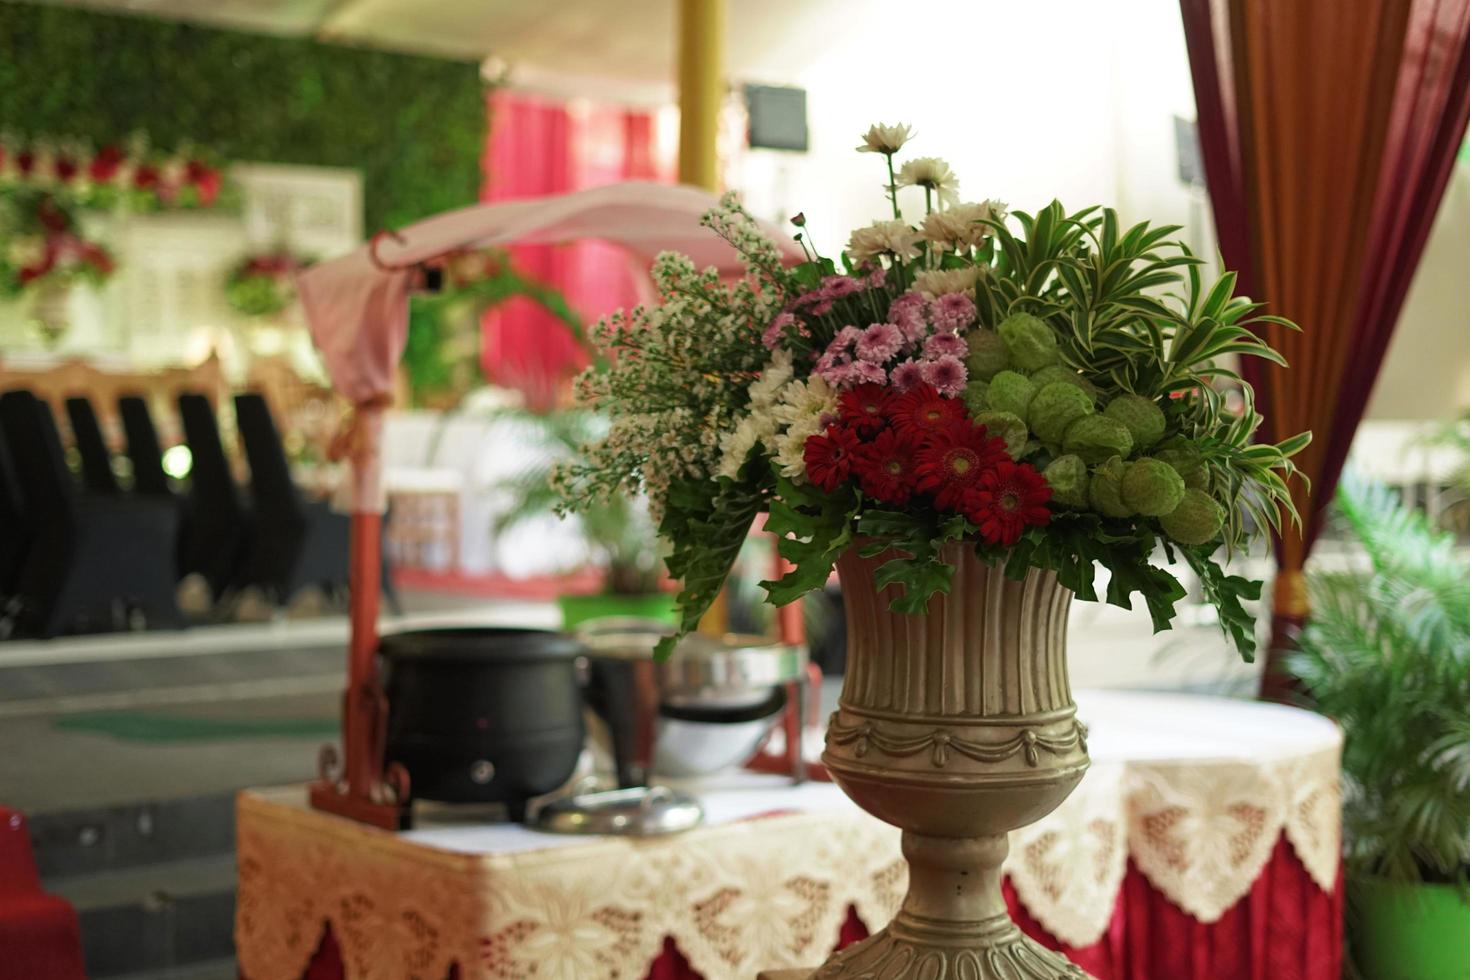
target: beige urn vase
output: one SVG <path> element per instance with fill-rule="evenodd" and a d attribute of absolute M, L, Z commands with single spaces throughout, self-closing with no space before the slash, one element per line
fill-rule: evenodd
<path fill-rule="evenodd" d="M 909 888 L 899 913 L 885 929 L 838 954 L 810 974 L 811 980 L 1074 980 L 1087 976 L 1068 960 L 1024 936 L 1009 917 L 1000 886 L 1009 833 L 1051 812 L 1070 794 L 1089 766 L 1085 733 L 1071 696 L 1066 661 L 1067 616 L 1072 595 L 1051 572 L 1032 570 L 1018 582 L 977 558 L 971 547 L 955 542 L 944 555 L 956 569 L 950 594 L 934 596 L 925 614 L 914 616 L 890 611 L 891 589 L 877 590 L 873 574 L 884 558 L 863 558 L 853 548 L 839 562 L 850 639 L 847 672 L 838 709 L 830 721 L 823 761 L 836 782 L 863 810 L 903 830 L 902 849 L 909 866 Z"/>

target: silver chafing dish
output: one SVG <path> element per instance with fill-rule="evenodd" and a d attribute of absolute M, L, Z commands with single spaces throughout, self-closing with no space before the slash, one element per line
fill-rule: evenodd
<path fill-rule="evenodd" d="M 667 662 L 654 662 L 653 647 L 670 629 L 665 625 L 642 620 L 615 618 L 584 623 L 577 636 L 589 652 L 587 696 L 594 718 L 589 720 L 595 741 L 612 756 L 621 786 L 647 785 L 652 774 L 675 777 L 707 774 L 741 764 L 750 758 L 780 719 L 790 697 L 795 696 L 802 711 L 807 661 L 807 648 L 770 641 L 767 637 L 733 634 L 718 638 L 696 633 L 683 639 Z"/>

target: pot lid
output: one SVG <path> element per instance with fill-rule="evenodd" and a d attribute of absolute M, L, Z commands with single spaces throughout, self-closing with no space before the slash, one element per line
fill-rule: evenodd
<path fill-rule="evenodd" d="M 704 814 L 701 804 L 693 796 L 662 786 L 653 786 L 574 795 L 555 800 L 540 809 L 532 823 L 535 829 L 551 833 L 642 836 L 657 836 L 689 830 L 702 822 Z"/>
<path fill-rule="evenodd" d="M 457 626 L 409 630 L 383 635 L 379 642 L 379 653 L 388 661 L 461 662 L 514 662 L 560 660 L 570 660 L 586 653 L 585 648 L 573 636 L 541 629 L 485 626 Z"/>

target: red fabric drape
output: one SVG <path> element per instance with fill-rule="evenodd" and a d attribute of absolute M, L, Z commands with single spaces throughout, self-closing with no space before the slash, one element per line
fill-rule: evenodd
<path fill-rule="evenodd" d="M 1342 967 L 1342 882 L 1330 894 L 1318 888 L 1288 842 L 1282 838 L 1249 894 L 1216 923 L 1201 924 L 1154 889 L 1130 862 L 1110 927 L 1096 944 L 1079 950 L 1057 942 L 1020 904 L 1008 881 L 1004 892 L 1013 917 L 1027 934 L 1069 957 L 1098 980 L 1339 980 Z M 663 950 L 645 980 L 703 980 L 671 940 L 666 940 Z M 317 955 L 302 980 L 344 980 L 344 969 L 339 949 L 328 928 Z M 834 944 L 839 949 L 866 937 L 869 932 L 851 908 Z"/>
<path fill-rule="evenodd" d="M 1196 96 L 1201 145 L 1223 259 L 1240 274 L 1243 290 L 1304 328 L 1301 334 L 1269 327 L 1268 338 L 1291 363 L 1287 371 L 1251 358 L 1243 366 L 1267 419 L 1261 436 L 1275 442 L 1310 428 L 1315 441 L 1297 460 L 1313 487 L 1312 501 L 1301 483 L 1293 489 L 1305 527 L 1285 532 L 1280 543 L 1272 651 L 1280 651 L 1307 613 L 1302 572 L 1375 382 L 1470 118 L 1470 0 L 1216 0 L 1180 0 Z M 1289 682 L 1269 663 L 1262 694 L 1281 698 Z"/>
<path fill-rule="evenodd" d="M 490 133 L 485 154 L 482 201 L 498 201 L 559 193 L 628 180 L 672 180 L 672 164 L 659 159 L 654 114 L 618 107 L 562 103 L 508 90 L 498 90 L 489 97 Z M 517 297 L 484 315 L 483 369 L 490 380 L 522 390 L 533 407 L 549 407 L 565 379 L 586 362 L 582 351 L 560 322 L 527 298 Z M 514 266 L 520 273 L 558 288 L 582 317 L 591 320 L 618 308 L 634 305 L 641 297 L 641 270 L 619 249 L 602 242 L 582 242 L 565 246 L 520 246 L 510 249 Z"/>

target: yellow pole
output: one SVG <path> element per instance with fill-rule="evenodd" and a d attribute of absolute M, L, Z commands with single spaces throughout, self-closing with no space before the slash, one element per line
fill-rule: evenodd
<path fill-rule="evenodd" d="M 725 0 L 679 0 L 679 30 L 678 75 L 680 118 L 679 178 L 681 182 L 714 191 L 719 191 L 717 140 L 720 109 L 724 96 L 724 36 L 726 13 Z"/>
<path fill-rule="evenodd" d="M 680 126 L 679 180 L 714 192 L 719 190 L 717 143 L 720 110 L 724 95 L 723 37 L 725 24 L 725 0 L 679 0 L 678 86 L 679 90 Z M 723 589 L 700 622 L 700 632 L 721 637 L 728 632 L 729 616 L 728 589 Z"/>

